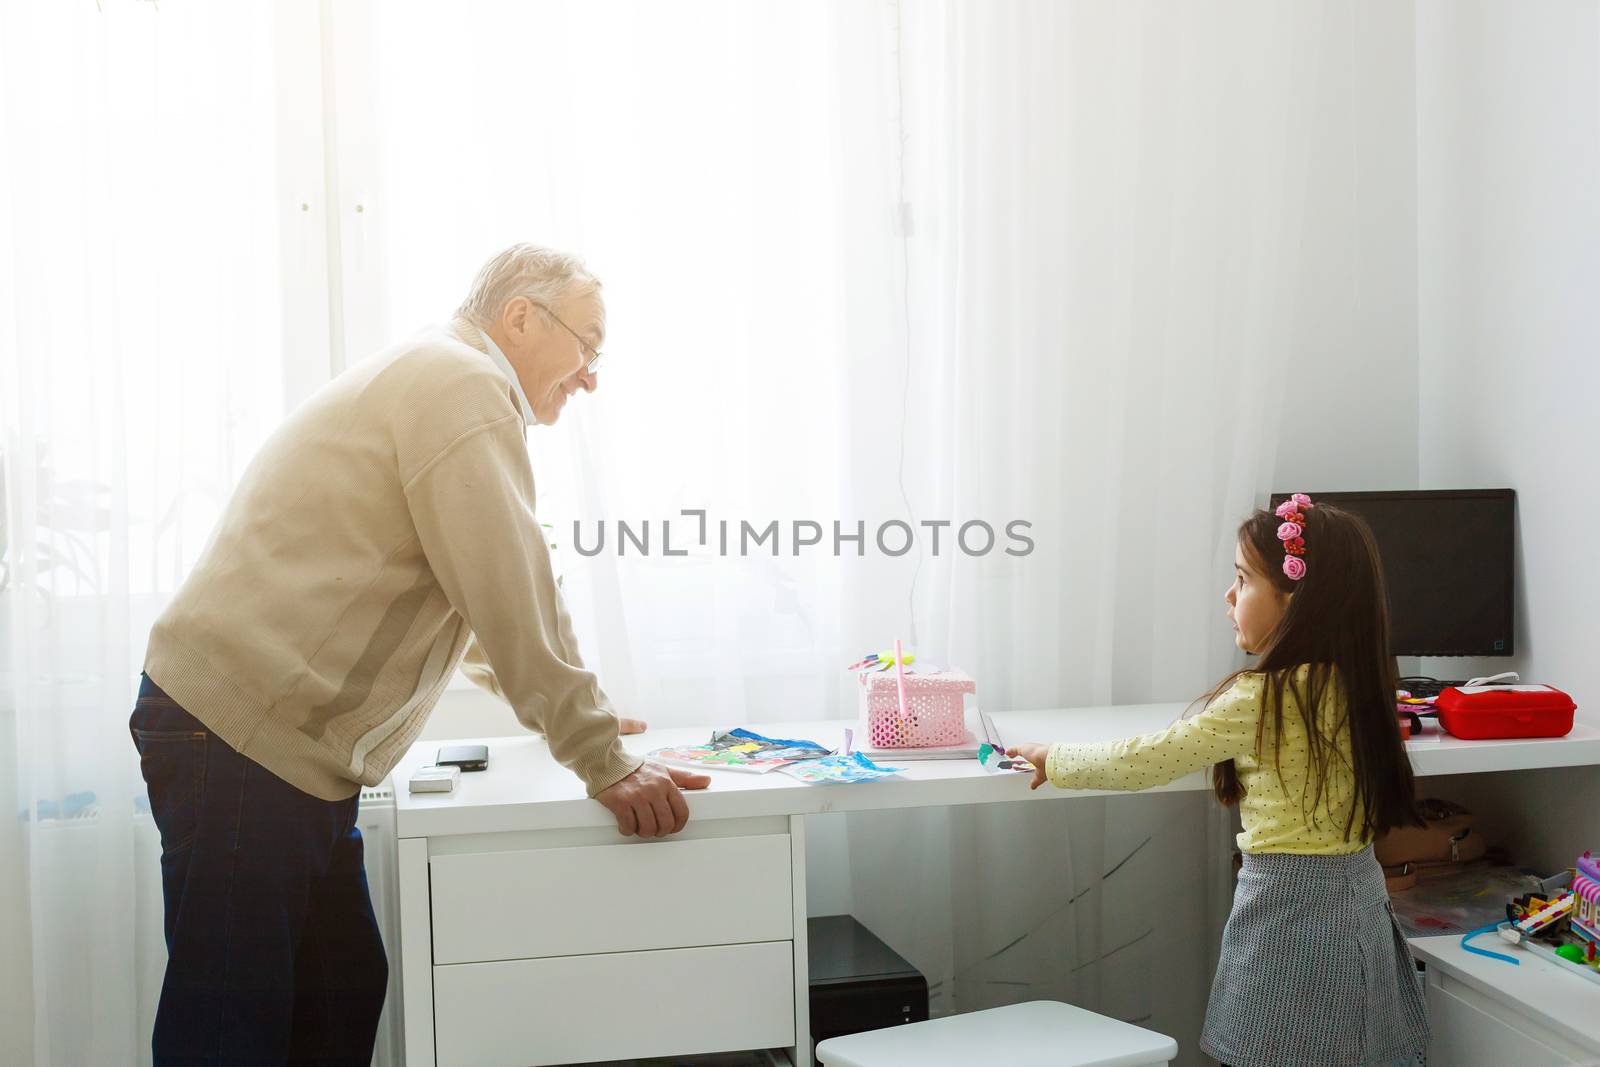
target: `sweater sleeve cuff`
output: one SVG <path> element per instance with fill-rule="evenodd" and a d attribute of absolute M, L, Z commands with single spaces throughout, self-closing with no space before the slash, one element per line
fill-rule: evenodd
<path fill-rule="evenodd" d="M 1071 788 L 1071 783 L 1066 779 L 1070 769 L 1070 755 L 1069 746 L 1065 743 L 1057 743 L 1050 746 L 1045 767 L 1047 780 L 1059 788 Z"/>
<path fill-rule="evenodd" d="M 620 781 L 643 765 L 644 759 L 625 750 L 620 742 L 615 742 L 606 751 L 594 759 L 573 769 L 584 783 L 590 798 Z"/>

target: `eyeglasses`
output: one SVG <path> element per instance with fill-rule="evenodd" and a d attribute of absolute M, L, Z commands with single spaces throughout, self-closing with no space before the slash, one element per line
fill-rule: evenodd
<path fill-rule="evenodd" d="M 589 357 L 585 366 L 585 374 L 594 374 L 597 370 L 602 358 L 602 353 L 590 345 L 574 330 L 558 316 L 548 306 L 529 301 L 539 307 L 564 329 L 573 336 L 584 353 Z"/>

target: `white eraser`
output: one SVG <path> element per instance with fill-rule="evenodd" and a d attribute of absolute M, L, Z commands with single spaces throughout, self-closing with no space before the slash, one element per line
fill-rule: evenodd
<path fill-rule="evenodd" d="M 453 766 L 429 766 L 418 769 L 412 776 L 409 783 L 409 789 L 411 793 L 428 792 L 452 793 L 460 777 L 460 767 Z"/>

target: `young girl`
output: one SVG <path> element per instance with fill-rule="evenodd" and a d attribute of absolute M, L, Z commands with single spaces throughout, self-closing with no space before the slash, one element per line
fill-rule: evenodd
<path fill-rule="evenodd" d="M 1210 766 L 1217 797 L 1241 809 L 1243 862 L 1208 1006 L 1200 1048 L 1231 1067 L 1360 1067 L 1418 1062 L 1427 1044 L 1426 1012 L 1412 957 L 1394 918 L 1371 842 L 1392 827 L 1416 824 L 1412 772 L 1399 734 L 1384 584 L 1375 543 L 1361 519 L 1297 494 L 1274 512 L 1257 511 L 1239 527 L 1234 582 L 1226 596 L 1240 649 L 1259 655 L 1256 664 L 1225 679 L 1207 699 L 1203 711 L 1155 734 L 1101 744 L 1025 744 L 1009 750 L 1037 767 L 1031 789 L 1049 781 L 1061 788 L 1139 790 Z"/>

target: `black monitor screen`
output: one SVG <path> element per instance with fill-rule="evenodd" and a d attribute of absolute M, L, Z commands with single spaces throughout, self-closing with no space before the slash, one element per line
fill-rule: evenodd
<path fill-rule="evenodd" d="M 1396 656 L 1493 656 L 1513 654 L 1514 491 L 1510 490 L 1466 490 L 1351 493 L 1310 493 L 1312 499 L 1356 513 L 1368 522 L 1378 545 L 1389 593 L 1393 651 Z M 1272 494 L 1272 507 L 1276 507 L 1288 494 Z M 1314 546 L 1308 546 L 1308 562 L 1314 559 Z"/>

